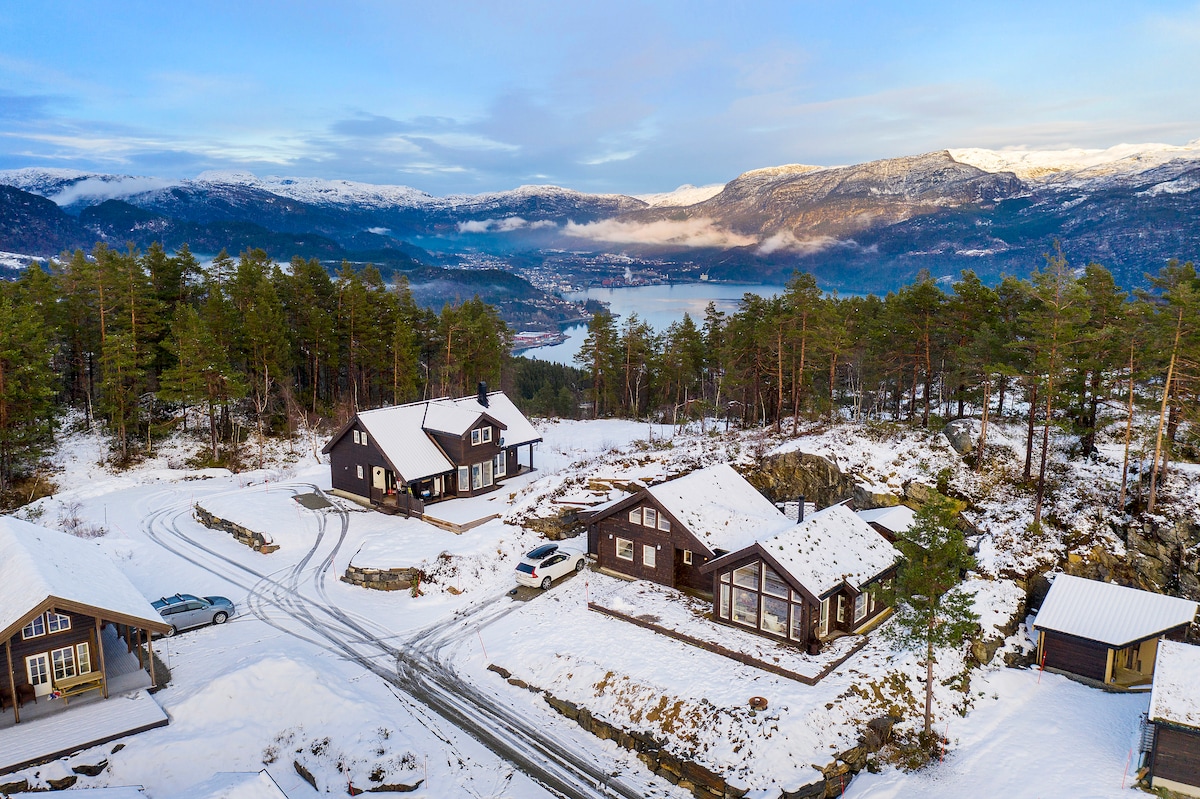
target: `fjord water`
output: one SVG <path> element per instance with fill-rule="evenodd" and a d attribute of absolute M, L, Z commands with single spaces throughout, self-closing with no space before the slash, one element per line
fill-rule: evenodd
<path fill-rule="evenodd" d="M 654 285 L 612 288 L 593 287 L 581 292 L 572 292 L 562 295 L 567 299 L 580 302 L 591 299 L 608 303 L 611 313 L 617 316 L 618 328 L 633 312 L 659 332 L 665 331 L 672 323 L 681 321 L 685 313 L 690 315 L 698 327 L 703 325 L 705 311 L 709 302 L 714 303 L 717 309 L 728 314 L 736 311 L 744 294 L 749 293 L 767 297 L 783 292 L 783 286 L 701 282 L 699 283 Z M 560 344 L 528 350 L 521 354 L 526 356 L 574 366 L 574 359 L 587 333 L 586 323 L 563 328 L 566 340 Z"/>

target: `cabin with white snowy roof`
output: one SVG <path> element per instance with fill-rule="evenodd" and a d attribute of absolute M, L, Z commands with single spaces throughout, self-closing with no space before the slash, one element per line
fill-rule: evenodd
<path fill-rule="evenodd" d="M 589 553 L 595 556 L 600 569 L 638 579 L 645 579 L 669 587 L 709 593 L 712 580 L 700 571 L 707 562 L 789 526 L 789 519 L 728 464 L 718 464 L 638 491 L 593 509 L 587 521 Z"/>
<path fill-rule="evenodd" d="M 747 545 L 707 563 L 700 571 L 709 577 L 714 604 L 713 617 L 717 620 L 801 647 L 815 654 L 826 640 L 845 634 L 862 634 L 883 620 L 890 609 L 888 598 L 901 553 L 856 513 L 840 504 L 822 510 L 771 535 L 763 535 Z"/>
<path fill-rule="evenodd" d="M 1146 763 L 1148 770 L 1147 778 L 1152 790 L 1166 789 L 1179 794 L 1200 797 L 1200 647 L 1179 642 L 1165 640 L 1160 642 L 1147 720 L 1152 731 Z"/>
<path fill-rule="evenodd" d="M 0 641 L 4 641 L 0 682 L 0 729 L 55 711 L 109 697 L 111 693 L 152 687 L 154 679 L 150 634 L 164 633 L 170 628 L 146 598 L 94 543 L 10 517 L 0 517 Z M 0 750 L 7 750 L 0 761 L 19 749 L 16 743 L 1 741 Z M 166 717 L 157 709 L 154 726 L 166 723 Z M 135 645 L 143 642 L 147 645 L 146 662 L 141 649 Z M 14 765 L 1 761 L 0 767 Z"/>
<path fill-rule="evenodd" d="M 1033 623 L 1033 629 L 1038 632 L 1038 661 L 1043 668 L 1113 688 L 1131 688 L 1149 684 L 1153 678 L 1158 649 L 1162 639 L 1185 640 L 1199 606 L 1193 601 L 1060 573 L 1054 579 Z"/>
<path fill-rule="evenodd" d="M 425 504 L 451 498 L 476 496 L 497 489 L 505 478 L 533 468 L 533 449 L 542 439 L 530 422 L 502 391 L 489 392 L 481 382 L 477 394 L 455 399 L 441 398 L 359 412 L 337 430 L 322 451 L 330 456 L 332 492 L 389 513 L 422 516 Z M 521 447 L 528 447 L 524 463 L 521 457 Z"/>

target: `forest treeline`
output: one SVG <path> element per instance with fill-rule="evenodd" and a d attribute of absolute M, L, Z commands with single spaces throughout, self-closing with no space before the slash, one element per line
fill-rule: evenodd
<path fill-rule="evenodd" d="M 1051 427 L 1065 428 L 1079 436 L 1080 455 L 1093 453 L 1106 407 L 1128 422 L 1127 439 L 1136 449 L 1147 437 L 1134 438 L 1133 421 L 1139 408 L 1153 408 L 1160 423 L 1148 434 L 1153 454 L 1147 506 L 1153 510 L 1160 469 L 1166 467 L 1172 446 L 1193 444 L 1183 438 L 1196 411 L 1197 380 L 1200 376 L 1200 285 L 1193 264 L 1172 261 L 1148 280 L 1150 289 L 1128 293 L 1116 285 L 1109 271 L 1097 263 L 1075 270 L 1057 250 L 1027 279 L 1008 277 L 990 287 L 968 270 L 946 290 L 927 275 L 888 296 L 828 296 L 808 273 L 795 276 L 782 294 L 769 298 L 746 294 L 736 312 L 725 316 L 710 305 L 702 321 L 686 317 L 659 335 L 634 314 L 618 321 L 606 315 L 594 316 L 577 362 L 589 373 L 595 414 L 641 417 L 650 414 L 668 421 L 708 416 L 788 431 L 803 419 L 898 420 L 926 427 L 969 414 L 982 417 L 976 463 L 982 467 L 989 417 L 1018 415 L 1026 422 L 1024 478 L 1037 486 L 1036 520 L 1041 518 Z"/>
<path fill-rule="evenodd" d="M 53 420 L 65 408 L 76 408 L 106 423 L 114 440 L 114 461 L 126 461 L 152 448 L 155 438 L 188 421 L 188 410 L 200 409 L 208 441 L 208 462 L 237 466 L 249 429 L 264 434 L 349 416 L 354 410 L 434 396 L 470 393 L 480 380 L 498 384 L 511 343 L 510 332 L 493 307 L 476 297 L 435 312 L 417 306 L 403 278 L 388 286 L 373 266 L 356 270 L 346 263 L 335 276 L 314 259 L 277 264 L 261 250 L 246 251 L 236 260 L 223 252 L 205 269 L 185 246 L 171 255 L 155 244 L 145 251 L 113 249 L 101 244 L 88 253 L 66 254 L 44 268 L 34 264 L 17 280 L 0 286 L 0 491 L 30 470 L 52 441 Z"/>
<path fill-rule="evenodd" d="M 1081 455 L 1093 453 L 1103 419 L 1128 419 L 1128 440 L 1153 451 L 1148 503 L 1153 508 L 1158 473 L 1176 447 L 1189 447 L 1200 367 L 1200 284 L 1193 263 L 1170 262 L 1139 291 L 1124 292 L 1100 264 L 1073 269 L 1057 251 L 1027 280 L 1009 277 L 990 287 L 969 271 L 947 287 L 926 276 L 887 296 L 830 296 L 821 291 L 811 275 L 799 274 L 774 298 L 747 294 L 731 315 L 710 306 L 703 319 L 686 318 L 658 333 L 634 313 L 619 320 L 601 312 L 593 317 L 577 361 L 579 369 L 509 355 L 511 333 L 494 308 L 477 297 L 434 311 L 417 306 L 403 278 L 388 285 L 374 267 L 330 272 L 315 259 L 278 264 L 260 250 L 220 255 L 204 269 L 185 246 L 171 255 L 155 244 L 145 251 L 96 246 L 91 253 L 72 252 L 0 286 L 0 490 L 29 472 L 51 443 L 54 420 L 71 407 L 105 423 L 113 436 L 115 461 L 129 460 L 152 448 L 157 437 L 198 417 L 207 437 L 206 462 L 240 466 L 248 431 L 267 434 L 343 420 L 356 410 L 430 397 L 471 393 L 480 380 L 506 389 L 528 413 L 563 416 L 620 416 L 678 422 L 707 419 L 790 431 L 808 419 L 890 420 L 931 427 L 962 415 L 980 416 L 979 454 L 984 452 L 989 418 L 1020 416 L 1026 428 L 1025 479 L 1037 481 L 1040 513 L 1050 429 L 1063 426 L 1078 435 Z M 1133 420 L 1137 410 L 1154 410 L 1155 429 L 1134 433 Z"/>

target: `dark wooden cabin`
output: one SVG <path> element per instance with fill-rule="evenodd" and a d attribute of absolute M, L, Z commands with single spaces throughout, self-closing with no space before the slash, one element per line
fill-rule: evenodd
<path fill-rule="evenodd" d="M 1160 642 L 1149 711 L 1147 717 L 1152 727 L 1152 739 L 1150 749 L 1146 755 L 1147 777 L 1152 790 L 1166 789 L 1179 794 L 1200 797 L 1200 647 L 1165 640 Z"/>
<path fill-rule="evenodd" d="M 647 488 L 596 508 L 587 519 L 589 553 L 595 555 L 600 568 L 633 578 L 650 580 L 665 586 L 705 593 L 711 591 L 711 580 L 699 570 L 712 559 L 789 525 L 787 518 L 728 464 L 720 464 Z"/>
<path fill-rule="evenodd" d="M 847 507 L 837 504 L 816 513 L 788 529 L 713 560 L 700 570 L 709 577 L 714 619 L 816 652 L 824 641 L 845 634 L 863 633 L 884 618 L 889 608 L 886 600 L 900 555 L 891 543 Z"/>
<path fill-rule="evenodd" d="M 1033 629 L 1039 633 L 1037 658 L 1043 668 L 1109 687 L 1130 688 L 1149 684 L 1153 677 L 1159 642 L 1164 639 L 1184 640 L 1199 606 L 1193 601 L 1059 573 L 1055 578 L 1033 624 Z"/>
<path fill-rule="evenodd" d="M 321 451 L 330 455 L 332 491 L 388 512 L 421 516 L 426 503 L 487 493 L 499 487 L 505 477 L 533 468 L 533 447 L 542 439 L 524 416 L 502 392 L 488 392 L 482 383 L 477 394 L 456 399 L 442 398 L 359 412 L 337 431 Z M 525 464 L 520 461 L 520 447 L 529 447 Z"/>
<path fill-rule="evenodd" d="M 121 633 L 129 650 L 138 639 L 145 642 L 152 661 L 151 633 L 165 633 L 169 627 L 145 598 L 94 544 L 9 517 L 0 519 L 0 640 L 4 641 L 3 676 L 0 680 L 0 708 L 11 709 L 18 724 L 22 705 L 53 693 L 69 704 L 69 697 L 95 690 L 107 699 L 109 688 L 102 628 L 113 624 Z"/>

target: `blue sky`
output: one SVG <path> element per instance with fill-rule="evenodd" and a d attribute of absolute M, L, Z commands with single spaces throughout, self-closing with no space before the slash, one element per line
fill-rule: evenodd
<path fill-rule="evenodd" d="M 589 191 L 648 192 L 727 181 L 748 169 L 786 163 L 841 164 L 954 147 L 1105 147 L 1122 142 L 1182 143 L 1200 137 L 1200 3 L 735 2 L 583 3 L 551 2 L 207 2 L 197 3 L 0 0 L 0 168 L 51 166 L 173 178 L 219 169 L 409 185 L 436 194 L 504 189 L 527 183 L 551 183 Z"/>

